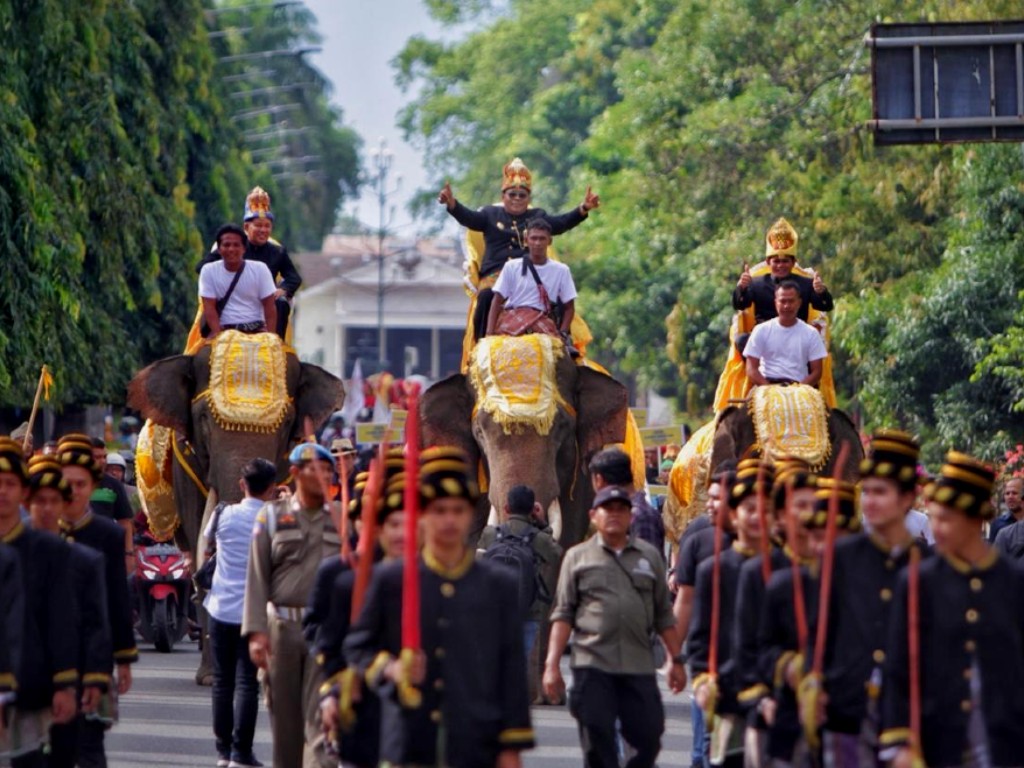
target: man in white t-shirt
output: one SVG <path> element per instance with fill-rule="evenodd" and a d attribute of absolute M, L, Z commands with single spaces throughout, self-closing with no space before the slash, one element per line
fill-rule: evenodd
<path fill-rule="evenodd" d="M 747 376 L 755 386 L 780 383 L 798 383 L 817 386 L 822 374 L 823 359 L 828 355 L 818 330 L 797 317 L 801 302 L 799 287 L 789 281 L 782 281 L 775 290 L 775 304 L 778 316 L 754 327 L 744 351 Z"/>
<path fill-rule="evenodd" d="M 277 313 L 275 303 L 276 287 L 268 266 L 260 261 L 246 261 L 244 257 L 247 242 L 245 232 L 235 224 L 226 224 L 217 231 L 216 240 L 221 259 L 204 265 L 199 276 L 199 291 L 205 320 L 210 329 L 209 338 L 216 336 L 221 330 L 239 330 L 249 334 L 276 329 Z M 231 286 L 237 277 L 237 283 L 232 291 Z"/>
<path fill-rule="evenodd" d="M 544 333 L 562 338 L 570 348 L 569 331 L 574 314 L 574 303 L 577 293 L 568 265 L 548 259 L 547 251 L 552 241 L 551 226 L 545 219 L 535 219 L 529 224 L 526 237 L 529 254 L 522 258 L 509 260 L 503 268 L 493 288 L 494 297 L 488 317 L 487 335 L 522 335 L 528 333 Z M 557 320 L 552 310 L 557 302 L 561 304 L 561 312 Z"/>

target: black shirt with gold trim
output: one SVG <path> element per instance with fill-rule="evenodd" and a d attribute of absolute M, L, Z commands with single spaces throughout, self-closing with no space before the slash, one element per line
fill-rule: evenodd
<path fill-rule="evenodd" d="M 521 616 L 518 607 L 518 588 L 512 575 L 492 563 L 474 561 L 473 551 L 467 551 L 461 565 L 447 570 L 425 550 L 419 562 L 422 649 L 427 659 L 426 681 L 420 688 L 423 700 L 416 706 L 405 705 L 394 685 L 381 679 L 383 666 L 401 653 L 402 563 L 386 563 L 376 567 L 362 614 L 352 628 L 344 645 L 348 661 L 366 673 L 367 683 L 378 688 L 382 703 L 381 760 L 396 764 L 447 765 L 456 768 L 493 768 L 500 751 L 529 749 L 535 744 L 529 709 Z"/>
<path fill-rule="evenodd" d="M 992 549 L 981 562 L 973 566 L 956 558 L 936 556 L 920 563 L 919 614 L 922 749 L 925 763 L 933 768 L 979 763 L 964 758 L 968 748 L 968 726 L 979 702 L 991 766 L 1024 765 L 1024 571 Z M 882 746 L 906 745 L 909 735 L 908 575 L 904 570 L 897 587 L 888 642 L 887 670 L 882 705 Z M 980 692 L 971 691 L 980 682 Z"/>
<path fill-rule="evenodd" d="M 24 587 L 18 555 L 15 551 L 0 543 L 0 702 L 13 695 L 17 688 L 16 674 L 21 655 L 25 605 L 24 600 Z"/>
<path fill-rule="evenodd" d="M 1 540 L 18 554 L 24 587 L 25 604 L 20 663 L 17 669 L 18 690 L 16 708 L 28 711 L 49 709 L 55 690 L 74 687 L 78 681 L 78 632 L 74 600 L 67 599 L 72 591 L 67 545 L 53 534 L 31 529 L 20 522 Z"/>

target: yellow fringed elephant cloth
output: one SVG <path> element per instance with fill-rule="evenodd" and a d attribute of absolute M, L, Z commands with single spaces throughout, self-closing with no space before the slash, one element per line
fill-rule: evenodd
<path fill-rule="evenodd" d="M 172 537 L 180 522 L 174 500 L 172 480 L 172 443 L 174 439 L 173 430 L 146 421 L 139 435 L 135 459 L 137 487 L 153 538 L 158 541 L 167 541 Z"/>
<path fill-rule="evenodd" d="M 805 462 L 815 471 L 825 465 L 830 453 L 828 412 L 822 394 L 815 388 L 804 384 L 760 386 L 755 388 L 748 404 L 756 438 L 756 446 L 763 456 L 773 461 L 785 456 L 799 459 Z"/>
<path fill-rule="evenodd" d="M 755 326 L 754 305 L 736 312 L 729 333 L 730 348 L 726 364 L 718 383 L 714 400 L 714 412 L 719 413 L 733 403 L 729 402 L 745 400 L 751 389 L 751 384 L 746 375 L 745 360 L 736 347 L 736 338 L 745 333 L 750 333 Z M 828 408 L 835 408 L 837 404 L 832 367 L 832 358 L 830 353 L 824 360 L 821 379 L 818 387 Z M 816 327 L 824 329 L 823 341 L 829 350 L 831 334 L 828 315 L 809 306 L 808 322 Z M 766 262 L 762 262 L 751 269 L 751 276 L 756 277 L 767 274 L 770 270 Z M 793 269 L 793 274 L 812 278 L 811 272 L 797 265 Z"/>
<path fill-rule="evenodd" d="M 673 464 L 669 477 L 669 491 L 663 515 L 667 538 L 676 546 L 687 525 L 705 510 L 707 502 L 707 482 L 711 469 L 710 464 L 717 419 L 713 419 L 699 428 L 682 447 Z"/>

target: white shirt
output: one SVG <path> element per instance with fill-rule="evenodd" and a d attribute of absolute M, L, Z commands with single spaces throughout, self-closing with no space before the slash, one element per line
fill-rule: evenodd
<path fill-rule="evenodd" d="M 223 308 L 220 319 L 221 325 L 234 325 L 265 321 L 262 301 L 277 291 L 274 281 L 267 264 L 253 260 L 246 260 L 244 270 L 230 298 Z M 237 273 L 228 271 L 221 259 L 203 266 L 199 276 L 199 294 L 201 298 L 220 299 L 226 294 Z"/>
<path fill-rule="evenodd" d="M 252 535 L 256 516 L 265 502 L 255 498 L 245 498 L 239 503 L 225 507 L 221 513 L 216 532 L 217 561 L 211 589 L 204 601 L 204 605 L 211 616 L 221 623 L 242 624 L 246 577 Z M 204 533 L 204 541 L 208 540 L 213 526 L 212 516 Z"/>
<path fill-rule="evenodd" d="M 750 336 L 744 351 L 744 356 L 760 359 L 759 370 L 766 379 L 786 379 L 800 382 L 809 375 L 808 366 L 810 362 L 827 357 L 827 351 L 817 330 L 804 321 L 797 319 L 795 325 L 788 327 L 780 325 L 778 317 L 755 326 Z"/>
<path fill-rule="evenodd" d="M 507 308 L 529 307 L 544 310 L 536 282 L 528 266 L 524 275 L 524 259 L 529 257 L 523 257 L 506 262 L 493 288 L 494 292 L 499 294 L 505 298 Z M 551 303 L 559 301 L 566 303 L 576 298 L 577 293 L 568 265 L 548 259 L 546 263 L 534 266 Z"/>

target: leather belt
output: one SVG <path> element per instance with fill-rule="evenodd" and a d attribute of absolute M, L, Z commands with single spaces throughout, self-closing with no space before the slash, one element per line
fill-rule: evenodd
<path fill-rule="evenodd" d="M 304 608 L 299 607 L 289 606 L 280 606 L 275 604 L 273 607 L 274 612 L 278 618 L 285 621 L 302 622 Z"/>

